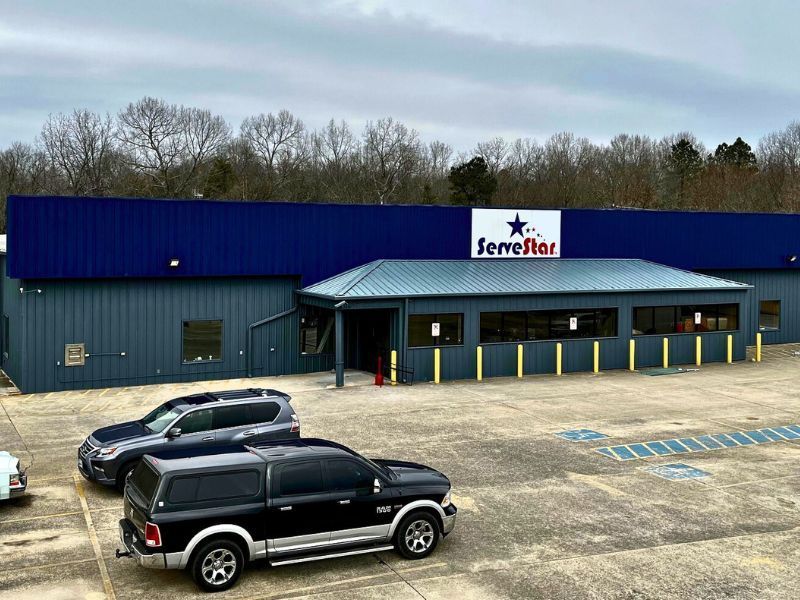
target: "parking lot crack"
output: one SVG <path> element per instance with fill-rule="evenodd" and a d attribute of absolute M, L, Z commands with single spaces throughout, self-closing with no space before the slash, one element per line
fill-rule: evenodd
<path fill-rule="evenodd" d="M 400 573 L 395 569 L 388 563 L 381 558 L 381 557 L 377 555 L 375 557 L 380 564 L 384 566 L 400 579 L 404 583 L 410 587 L 418 596 L 424 600 L 427 600 L 425 596 L 409 581 Z"/>

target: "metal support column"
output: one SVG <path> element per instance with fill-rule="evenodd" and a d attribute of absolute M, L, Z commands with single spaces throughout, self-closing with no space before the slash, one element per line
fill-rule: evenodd
<path fill-rule="evenodd" d="M 344 341 L 344 337 L 343 314 L 342 310 L 338 309 L 335 312 L 335 383 L 336 387 L 343 387 L 344 383 L 344 366 L 345 362 Z"/>

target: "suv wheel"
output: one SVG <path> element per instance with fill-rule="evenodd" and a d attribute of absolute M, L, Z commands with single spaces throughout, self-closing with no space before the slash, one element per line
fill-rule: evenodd
<path fill-rule="evenodd" d="M 130 474 L 135 468 L 138 462 L 136 461 L 123 465 L 121 469 L 118 471 L 116 481 L 116 487 L 119 492 L 123 493 L 126 483 L 127 479 Z"/>
<path fill-rule="evenodd" d="M 437 521 L 431 514 L 424 512 L 415 512 L 405 517 L 401 522 L 397 530 L 395 542 L 398 550 L 402 556 L 408 559 L 420 559 L 426 557 L 433 552 L 437 545 L 440 537 L 440 533 Z"/>
<path fill-rule="evenodd" d="M 204 590 L 212 592 L 222 591 L 231 588 L 236 582 L 244 569 L 244 559 L 242 551 L 238 544 L 226 539 L 216 539 L 204 544 L 196 552 L 190 567 L 194 581 Z"/>

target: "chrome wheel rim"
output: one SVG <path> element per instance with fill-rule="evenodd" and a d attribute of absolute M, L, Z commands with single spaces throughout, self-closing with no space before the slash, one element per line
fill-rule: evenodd
<path fill-rule="evenodd" d="M 236 559 L 232 552 L 228 549 L 220 548 L 212 551 L 207 554 L 203 560 L 201 567 L 202 578 L 208 583 L 216 586 L 225 584 L 231 579 L 236 569 Z"/>
<path fill-rule="evenodd" d="M 433 543 L 434 537 L 434 532 L 433 527 L 429 521 L 421 519 L 411 523 L 405 533 L 405 543 L 407 548 L 412 552 L 417 553 L 421 553 L 429 549 Z"/>

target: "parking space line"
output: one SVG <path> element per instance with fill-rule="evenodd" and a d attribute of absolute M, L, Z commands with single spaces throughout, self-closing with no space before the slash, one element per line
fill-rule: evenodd
<path fill-rule="evenodd" d="M 116 600 L 115 593 L 113 587 L 102 552 L 89 508 L 86 499 L 82 481 L 76 473 L 73 477 L 85 520 L 89 537 L 99 569 L 107 600 Z"/>
<path fill-rule="evenodd" d="M 81 564 L 94 561 L 94 558 L 89 558 L 85 559 L 81 559 L 56 563 L 48 563 L 40 565 L 33 565 L 13 568 L 13 573 L 23 572 L 38 569 L 58 567 Z"/>

